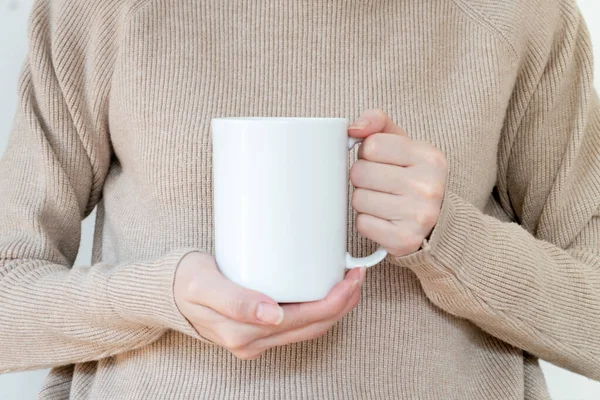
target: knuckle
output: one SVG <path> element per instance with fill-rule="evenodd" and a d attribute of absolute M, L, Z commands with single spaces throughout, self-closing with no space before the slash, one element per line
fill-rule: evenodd
<path fill-rule="evenodd" d="M 297 329 L 308 325 L 309 324 L 309 320 L 305 317 L 299 317 L 291 321 L 291 329 Z"/>
<path fill-rule="evenodd" d="M 380 109 L 371 109 L 370 112 L 371 115 L 375 118 L 379 120 L 384 120 L 388 118 L 388 117 L 387 113 Z"/>
<path fill-rule="evenodd" d="M 436 184 L 434 190 L 434 198 L 432 198 L 436 201 L 440 200 L 444 197 L 445 189 L 445 185 L 443 184 Z"/>
<path fill-rule="evenodd" d="M 353 164 L 350 170 L 350 179 L 352 183 L 356 185 L 362 181 L 362 177 L 364 176 L 365 162 L 362 160 L 358 160 L 353 163 Z"/>
<path fill-rule="evenodd" d="M 445 170 L 447 167 L 447 161 L 445 156 L 443 152 L 432 146 L 427 153 L 426 159 L 428 163 L 437 169 Z"/>
<path fill-rule="evenodd" d="M 366 138 L 361 145 L 362 147 L 362 153 L 363 157 L 369 160 L 372 160 L 376 158 L 379 152 L 379 144 L 378 144 L 380 136 L 377 133 Z"/>
<path fill-rule="evenodd" d="M 222 346 L 230 350 L 234 350 L 239 351 L 247 344 L 247 340 L 235 333 L 226 333 L 221 336 L 222 342 Z"/>
<path fill-rule="evenodd" d="M 245 358 L 245 354 L 244 352 L 240 352 L 235 351 L 231 352 L 237 359 L 242 360 L 247 360 L 247 358 Z"/>
<path fill-rule="evenodd" d="M 420 189 L 421 194 L 425 199 L 430 200 L 435 200 L 441 198 L 443 195 L 443 189 L 442 185 L 432 184 L 425 184 L 427 185 L 422 185 Z"/>
<path fill-rule="evenodd" d="M 437 214 L 433 208 L 434 207 L 427 207 L 422 211 L 416 214 L 415 219 L 417 223 L 420 227 L 427 228 L 434 226 L 437 220 Z"/>
<path fill-rule="evenodd" d="M 237 296 L 232 298 L 230 304 L 230 316 L 235 320 L 239 321 L 244 320 L 248 318 L 249 308 L 250 310 L 249 304 L 241 297 Z"/>
<path fill-rule="evenodd" d="M 319 327 L 312 331 L 310 333 L 307 338 L 308 340 L 312 340 L 317 339 L 326 335 L 329 330 L 329 326 L 324 326 L 326 327 Z"/>
<path fill-rule="evenodd" d="M 232 354 L 237 358 L 241 360 L 252 360 L 257 358 L 262 354 L 247 350 L 236 350 L 238 351 L 233 351 Z"/>
<path fill-rule="evenodd" d="M 421 247 L 423 239 L 419 236 L 417 235 L 410 235 L 405 239 L 404 248 L 405 253 L 408 254 L 416 251 Z"/>
<path fill-rule="evenodd" d="M 417 235 L 412 234 L 410 235 L 402 234 L 398 234 L 396 238 L 396 245 L 389 249 L 388 250 L 392 255 L 397 256 L 401 256 L 406 255 L 412 253 L 416 251 L 420 248 L 422 243 L 422 239 Z"/>
<path fill-rule="evenodd" d="M 385 250 L 389 251 L 387 252 L 393 256 L 398 257 L 402 256 L 406 254 L 402 248 L 397 246 L 393 247 L 390 247 Z"/>
<path fill-rule="evenodd" d="M 329 331 L 328 327 L 324 327 L 326 328 L 321 328 L 317 330 L 316 331 L 315 333 L 316 337 L 314 338 L 317 338 L 325 336 L 328 332 Z"/>

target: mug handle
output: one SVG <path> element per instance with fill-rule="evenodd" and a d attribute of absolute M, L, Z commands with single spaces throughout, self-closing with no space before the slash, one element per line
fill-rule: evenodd
<path fill-rule="evenodd" d="M 383 260 L 388 254 L 388 253 L 384 248 L 380 246 L 374 253 L 366 257 L 359 258 L 353 257 L 348 251 L 346 254 L 346 268 L 350 269 L 362 267 L 371 267 L 377 264 Z M 352 150 L 356 144 L 362 142 L 362 139 L 348 137 L 348 150 Z"/>

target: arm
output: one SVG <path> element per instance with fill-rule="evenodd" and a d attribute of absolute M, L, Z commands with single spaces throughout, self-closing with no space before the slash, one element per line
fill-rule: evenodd
<path fill-rule="evenodd" d="M 98 11 L 99 4 L 73 1 L 66 4 L 41 0 L 34 5 L 30 22 L 30 52 L 22 71 L 19 88 L 19 105 L 8 147 L 0 163 L 0 350 L 0 372 L 39 368 L 95 360 L 149 344 L 170 328 L 198 337 L 197 333 L 180 313 L 173 298 L 174 274 L 180 259 L 189 251 L 176 251 L 157 260 L 143 261 L 120 265 L 98 264 L 91 267 L 72 268 L 79 246 L 81 220 L 92 210 L 98 201 L 109 166 L 111 153 L 106 122 L 108 85 L 110 81 L 110 63 L 117 46 L 113 42 L 118 28 L 113 20 L 103 20 Z M 100 32 L 103 40 L 91 37 L 89 32 Z M 91 65 L 96 58 L 103 62 L 101 66 Z"/>
<path fill-rule="evenodd" d="M 520 224 L 503 222 L 488 216 L 453 192 L 446 192 L 440 217 L 428 243 L 418 253 L 393 259 L 398 265 L 410 268 L 417 274 L 427 295 L 437 306 L 454 315 L 470 320 L 494 336 L 548 361 L 595 379 L 600 379 L 600 105 L 593 89 L 591 50 L 589 38 L 580 14 L 571 2 L 561 2 L 559 22 L 552 33 L 536 40 L 535 54 L 525 61 L 510 105 L 499 152 L 498 202 Z"/>

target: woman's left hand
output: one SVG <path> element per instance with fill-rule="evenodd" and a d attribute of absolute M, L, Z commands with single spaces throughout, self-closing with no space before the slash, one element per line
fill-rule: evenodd
<path fill-rule="evenodd" d="M 382 110 L 368 110 L 349 127 L 349 135 L 356 138 L 364 138 L 358 153 L 359 158 L 351 168 L 350 179 L 355 188 L 352 200 L 353 208 L 357 211 L 356 226 L 359 233 L 383 246 L 393 256 L 403 256 L 417 251 L 436 225 L 440 212 L 446 184 L 447 162 L 444 154 L 432 145 L 426 142 L 410 139 L 404 130 L 396 125 Z"/>

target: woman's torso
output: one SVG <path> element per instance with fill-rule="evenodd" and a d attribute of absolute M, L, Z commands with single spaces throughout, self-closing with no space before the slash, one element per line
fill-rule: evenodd
<path fill-rule="evenodd" d="M 93 260 L 114 263 L 157 257 L 176 248 L 194 247 L 213 254 L 213 227 L 210 119 L 223 116 L 286 116 L 355 118 L 366 108 L 382 108 L 413 138 L 432 142 L 446 153 L 450 167 L 449 188 L 487 213 L 503 214 L 491 195 L 496 181 L 498 143 L 517 69 L 508 46 L 455 1 L 244 1 L 240 0 L 178 1 L 147 0 L 123 21 L 120 45 L 111 84 L 109 115 L 110 134 L 115 155 L 99 207 Z M 150 346 L 98 361 L 52 371 L 41 397 L 47 399 L 53 385 L 68 384 L 71 398 L 110 399 L 227 399 L 265 398 L 382 399 L 500 399 L 547 398 L 538 362 L 466 321 L 444 313 L 429 302 L 411 271 L 385 263 L 368 271 L 360 306 L 320 339 L 273 349 L 256 361 L 239 361 L 223 350 L 172 331 Z M 350 210 L 348 244 L 353 256 L 363 256 L 373 252 L 375 245 L 356 234 Z"/>

